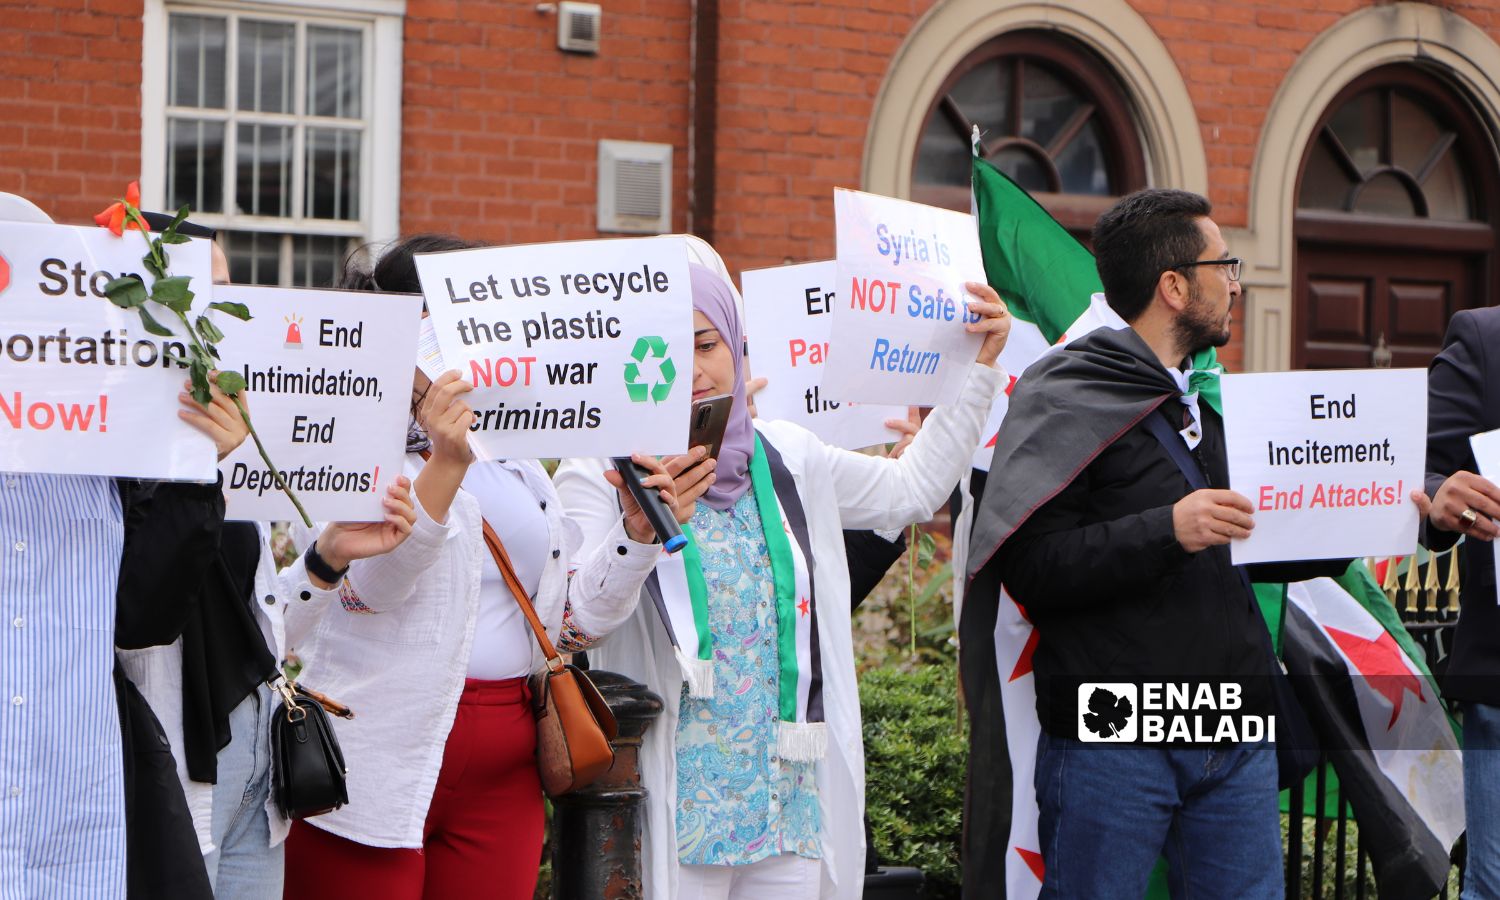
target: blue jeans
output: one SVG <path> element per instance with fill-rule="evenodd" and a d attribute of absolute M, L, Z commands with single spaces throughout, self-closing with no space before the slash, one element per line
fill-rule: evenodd
<path fill-rule="evenodd" d="M 218 778 L 213 795 L 212 837 L 216 850 L 204 858 L 218 900 L 281 900 L 283 889 L 283 845 L 271 847 L 266 805 L 270 788 L 269 717 L 275 706 L 270 689 L 262 685 L 235 708 L 230 717 L 231 742 L 217 755 Z"/>
<path fill-rule="evenodd" d="M 1463 900 L 1489 900 L 1500 895 L 1500 707 L 1466 702 L 1463 706 L 1463 767 L 1465 812 L 1467 835 L 1467 856 L 1462 894 Z"/>
<path fill-rule="evenodd" d="M 1169 883 L 1173 900 L 1234 897 L 1238 900 L 1283 900 L 1284 884 L 1275 751 L 1270 743 L 1234 744 L 1221 749 L 1087 743 L 1041 734 L 1035 772 L 1041 846 L 1045 867 L 1042 900 L 1141 900 L 1154 864 L 1164 853 L 1169 866 Z"/>

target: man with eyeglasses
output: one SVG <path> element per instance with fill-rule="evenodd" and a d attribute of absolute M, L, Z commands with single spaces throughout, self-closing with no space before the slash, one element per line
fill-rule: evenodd
<path fill-rule="evenodd" d="M 1268 900 L 1283 897 L 1276 752 L 1266 741 L 1149 742 L 1143 729 L 1130 744 L 1118 742 L 1138 710 L 1095 698 L 1088 683 L 1156 685 L 1238 690 L 1243 705 L 1224 716 L 1266 716 L 1273 712 L 1270 638 L 1244 572 L 1231 564 L 1228 544 L 1253 529 L 1251 501 L 1228 489 L 1223 422 L 1199 396 L 1191 358 L 1230 339 L 1231 309 L 1241 294 L 1239 259 L 1232 257 L 1205 198 L 1187 191 L 1151 189 L 1126 197 L 1099 218 L 1093 233 L 1097 265 L 1108 304 L 1129 327 L 1099 329 L 1033 365 L 1014 389 L 975 524 L 968 603 L 995 602 L 1002 586 L 1025 610 L 1040 637 L 1032 661 L 1041 731 L 1035 770 L 1045 898 L 1140 899 L 1156 860 L 1166 855 L 1173 895 Z M 1342 571 L 1343 562 L 1257 567 L 1256 580 L 1288 581 Z M 1219 715 L 1200 709 L 1204 733 L 1215 734 Z"/>

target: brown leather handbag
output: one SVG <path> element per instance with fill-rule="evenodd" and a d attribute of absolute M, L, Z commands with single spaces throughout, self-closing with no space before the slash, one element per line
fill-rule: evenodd
<path fill-rule="evenodd" d="M 615 756 L 610 741 L 617 737 L 617 723 L 611 711 L 585 672 L 564 662 L 546 632 L 515 572 L 504 546 L 488 522 L 482 522 L 484 540 L 504 578 L 531 627 L 546 660 L 546 670 L 531 676 L 530 683 L 533 711 L 537 728 L 537 760 L 541 782 L 546 795 L 555 798 L 588 785 L 611 767 Z"/>

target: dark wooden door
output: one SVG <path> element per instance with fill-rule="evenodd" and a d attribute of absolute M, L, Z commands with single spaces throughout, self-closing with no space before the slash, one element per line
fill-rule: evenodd
<path fill-rule="evenodd" d="M 1388 364 L 1395 367 L 1425 367 L 1440 348 L 1449 319 L 1456 310 L 1484 305 L 1486 299 L 1478 289 L 1483 259 L 1474 255 L 1395 248 L 1363 248 L 1347 244 L 1340 246 L 1305 245 L 1299 249 L 1296 306 L 1298 313 L 1293 368 L 1365 368 L 1387 362 L 1377 352 L 1382 345 L 1389 351 Z"/>
<path fill-rule="evenodd" d="M 1295 307 L 1291 361 L 1294 368 L 1425 367 L 1441 346 L 1448 321 L 1457 310 L 1490 304 L 1500 292 L 1500 274 L 1495 263 L 1500 203 L 1500 172 L 1489 136 L 1458 87 L 1432 68 L 1395 64 L 1370 71 L 1345 87 L 1325 112 L 1305 154 L 1299 176 L 1296 218 Z"/>

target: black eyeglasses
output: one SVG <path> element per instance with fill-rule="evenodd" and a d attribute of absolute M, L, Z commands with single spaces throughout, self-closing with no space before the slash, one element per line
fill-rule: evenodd
<path fill-rule="evenodd" d="M 1202 266 L 1224 266 L 1228 268 L 1227 274 L 1230 281 L 1239 281 L 1242 267 L 1242 258 L 1227 258 L 1214 260 L 1201 260 L 1183 263 L 1167 267 L 1169 271 Z"/>

